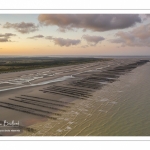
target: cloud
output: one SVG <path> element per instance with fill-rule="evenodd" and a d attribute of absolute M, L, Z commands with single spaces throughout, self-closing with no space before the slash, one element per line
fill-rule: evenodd
<path fill-rule="evenodd" d="M 7 22 L 4 26 L 3 24 L 3 28 L 12 28 L 19 32 L 23 34 L 37 31 L 38 30 L 38 26 L 37 26 L 33 23 L 27 23 L 23 22 L 19 23 L 11 23 Z"/>
<path fill-rule="evenodd" d="M 150 14 L 144 14 L 148 17 L 150 17 Z"/>
<path fill-rule="evenodd" d="M 76 45 L 80 44 L 81 41 L 77 39 L 69 39 L 59 38 L 55 38 L 51 36 L 47 36 L 46 39 L 51 40 L 56 44 L 54 45 L 64 46 L 68 47 L 69 46 Z"/>
<path fill-rule="evenodd" d="M 0 34 L 0 37 L 4 37 L 8 38 L 12 36 L 16 36 L 16 34 L 8 33 L 4 33 L 6 34 Z"/>
<path fill-rule="evenodd" d="M 132 31 L 130 32 L 133 34 L 137 37 L 141 39 L 146 39 L 150 37 L 150 24 L 145 24 L 147 25 L 142 25 L 136 28 Z"/>
<path fill-rule="evenodd" d="M 148 21 L 150 18 L 150 14 L 141 14 L 139 15 L 142 21 L 143 22 Z"/>
<path fill-rule="evenodd" d="M 106 38 L 104 38 L 100 36 L 93 36 L 87 35 L 83 35 L 82 38 L 87 41 L 87 43 L 94 45 L 93 46 L 104 40 Z"/>
<path fill-rule="evenodd" d="M 10 41 L 6 38 L 0 38 L 0 42 L 8 42 Z"/>
<path fill-rule="evenodd" d="M 49 40 L 53 40 L 53 37 L 51 36 L 46 36 L 48 37 L 44 37 Z"/>
<path fill-rule="evenodd" d="M 142 25 L 128 32 L 124 32 L 122 31 L 121 33 L 121 31 L 116 34 L 117 38 L 116 39 L 112 39 L 111 42 L 114 43 L 119 43 L 123 45 L 121 46 L 137 46 L 150 47 L 150 24 L 145 24 L 147 25 Z"/>
<path fill-rule="evenodd" d="M 81 48 L 88 48 L 90 46 L 88 45 L 82 45 Z"/>
<path fill-rule="evenodd" d="M 42 35 L 35 35 L 37 36 L 28 37 L 29 39 L 33 39 L 44 38 L 44 36 Z"/>
<path fill-rule="evenodd" d="M 81 41 L 80 40 L 70 39 L 57 38 L 53 38 L 54 43 L 57 45 L 62 46 L 66 46 L 67 47 L 73 45 L 78 45 Z"/>
<path fill-rule="evenodd" d="M 65 32 L 67 30 L 71 30 L 80 28 L 84 30 L 82 31 L 86 31 L 86 29 L 99 32 L 101 31 L 105 31 L 117 29 L 122 29 L 130 27 L 136 24 L 141 22 L 141 18 L 136 14 L 42 14 L 38 16 L 38 19 L 41 24 L 47 26 L 52 26 L 54 25 L 59 27 L 59 31 Z"/>
<path fill-rule="evenodd" d="M 66 30 L 65 28 L 61 28 L 61 27 L 57 29 L 57 31 L 64 32 L 65 34 Z"/>
<path fill-rule="evenodd" d="M 6 34 L 0 34 L 0 42 L 11 42 L 10 38 L 13 36 L 16 36 L 16 34 L 8 33 L 4 33 Z"/>

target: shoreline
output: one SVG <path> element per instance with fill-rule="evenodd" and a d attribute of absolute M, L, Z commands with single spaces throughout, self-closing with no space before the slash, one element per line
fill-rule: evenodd
<path fill-rule="evenodd" d="M 101 123 L 96 121 L 99 114 L 102 118 L 98 121 L 106 122 L 104 121 L 107 120 L 107 116 L 111 116 L 112 114 L 112 117 L 117 114 L 120 109 L 120 105 L 121 105 L 128 100 L 124 99 L 123 102 L 119 99 L 112 99 L 116 96 L 115 95 L 120 97 L 121 95 L 123 96 L 126 92 L 126 90 L 128 94 L 130 89 L 129 85 L 134 87 L 135 80 L 137 83 L 140 77 L 140 75 L 136 80 L 132 78 L 133 74 L 137 75 L 140 69 L 140 68 L 138 68 L 132 73 L 128 73 L 124 75 L 120 76 L 119 80 L 112 83 L 109 83 L 100 90 L 95 91 L 90 99 L 86 99 L 86 101 L 76 100 L 74 101 L 75 105 L 71 109 L 71 111 L 65 114 L 56 121 L 53 121 L 49 120 L 44 122 L 40 122 L 36 124 L 29 126 L 41 132 L 33 133 L 25 132 L 21 134 L 17 135 L 18 136 L 90 136 L 113 136 L 117 135 L 119 136 L 121 135 L 124 136 L 125 131 L 121 134 L 113 133 L 112 134 L 104 130 L 105 128 L 110 130 L 109 128 L 109 124 L 105 124 L 108 126 L 106 127 Z M 87 129 L 91 126 L 92 127 L 96 127 L 97 129 L 101 127 L 102 133 L 96 133 L 96 129 L 91 130 L 91 132 L 90 133 Z M 92 117 L 96 117 L 95 121 L 99 124 L 93 126 L 92 122 L 94 118 Z M 125 86 L 121 88 L 120 85 L 120 81 L 122 86 L 125 82 L 127 82 Z M 126 131 L 127 136 L 134 136 Z M 115 109 L 116 109 L 115 114 L 113 114 Z M 144 66 L 141 66 L 141 68 L 144 68 Z M 110 94 L 108 91 L 111 91 Z M 94 106 L 95 110 L 93 108 Z M 128 79 L 131 78 L 130 80 Z M 110 98 L 105 98 L 108 97 Z M 99 106 L 97 105 L 100 104 Z"/>
<path fill-rule="evenodd" d="M 42 121 L 44 119 L 45 121 L 49 118 L 43 118 L 37 115 L 45 115 L 50 112 L 53 114 L 47 116 L 57 118 L 56 123 L 61 123 L 62 118 L 67 119 L 67 115 L 71 110 L 73 116 L 77 115 L 75 109 L 79 108 L 75 105 L 68 106 L 73 102 L 76 103 L 80 102 L 85 104 L 92 99 L 92 95 L 97 92 L 102 88 L 99 89 L 99 84 L 103 86 L 104 84 L 96 83 L 92 84 L 93 80 L 100 80 L 99 78 L 96 77 L 99 73 L 107 72 L 107 70 L 111 70 L 115 67 L 120 66 L 120 64 L 129 64 L 137 61 L 132 59 L 129 63 L 124 60 L 120 63 L 120 59 L 102 63 L 93 63 L 89 65 L 76 66 L 77 69 L 73 68 L 74 74 L 79 74 L 73 78 L 69 78 L 65 80 L 58 82 L 48 83 L 47 80 L 48 79 L 46 76 L 43 82 L 47 82 L 47 84 L 43 85 L 31 83 L 31 87 L 25 87 L 21 89 L 16 89 L 4 92 L 0 92 L 2 99 L 0 102 L 0 106 L 7 107 L 9 106 L 10 110 L 6 112 L 4 108 L 1 110 L 5 113 L 0 120 L 2 120 L 7 117 L 9 121 L 13 116 L 10 114 L 15 114 L 15 119 L 21 119 L 21 126 L 25 126 L 34 130 L 35 129 L 38 133 L 38 129 L 33 128 L 35 127 L 39 121 L 41 125 L 46 123 Z M 69 72 L 72 68 L 72 66 L 68 67 L 65 66 L 62 68 L 63 72 L 58 74 L 54 77 L 53 81 L 59 81 L 55 79 L 62 79 L 61 75 L 62 76 L 66 75 L 70 76 L 73 72 Z M 108 83 L 107 85 L 112 84 L 110 81 L 115 81 L 114 79 L 108 78 L 106 81 L 106 73 L 105 75 L 105 79 L 100 79 Z M 48 73 L 48 71 L 51 75 L 53 69 L 50 70 L 45 70 L 43 74 Z M 91 89 L 84 83 L 85 78 L 89 84 Z M 82 80 L 82 87 L 76 83 Z M 27 113 L 22 112 L 20 108 L 21 106 Z M 89 76 L 84 78 L 84 74 L 87 74 L 88 72 Z M 65 103 L 65 106 L 71 107 L 69 108 L 65 107 L 60 103 Z M 61 114 L 59 115 L 63 117 L 57 117 L 56 113 Z M 35 133 L 30 132 L 26 133 L 31 135 Z M 55 120 L 50 120 L 50 122 L 55 122 Z M 66 130 L 71 130 L 68 126 Z M 58 71 L 55 67 L 55 73 Z M 26 98 L 24 95 L 30 96 Z M 65 112 L 61 112 L 62 109 Z M 31 112 L 31 107 L 33 112 Z M 24 135 L 24 132 L 21 134 Z M 72 112 L 73 108 L 74 112 Z M 61 122 L 57 122 L 58 120 Z M 40 79 L 39 82 L 40 84 Z M 32 126 L 33 123 L 33 127 Z"/>

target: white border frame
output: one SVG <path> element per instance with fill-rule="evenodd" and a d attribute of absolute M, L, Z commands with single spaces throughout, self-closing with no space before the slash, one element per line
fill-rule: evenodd
<path fill-rule="evenodd" d="M 0 14 L 46 14 L 61 14 L 84 14 L 147 14 L 149 13 L 150 15 L 150 9 L 128 9 L 87 9 L 1 9 L 0 12 Z M 0 141 L 150 141 L 150 136 L 88 136 L 90 137 L 84 136 L 75 136 L 77 137 L 71 136 L 66 136 L 68 137 L 60 136 L 48 136 L 50 137 L 44 136 L 45 137 L 41 136 L 2 136 L 1 138 L 0 136 Z"/>

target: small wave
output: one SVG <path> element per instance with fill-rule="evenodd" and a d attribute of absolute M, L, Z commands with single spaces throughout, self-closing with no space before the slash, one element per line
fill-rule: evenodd
<path fill-rule="evenodd" d="M 108 103 L 114 104 L 117 104 L 117 102 L 113 101 Z"/>
<path fill-rule="evenodd" d="M 103 99 L 99 100 L 102 102 L 110 101 L 108 100 L 110 99 L 105 98 Z"/>
<path fill-rule="evenodd" d="M 67 121 L 70 119 L 66 118 L 63 120 Z"/>
<path fill-rule="evenodd" d="M 98 83 L 104 84 L 108 84 L 108 82 L 100 82 Z"/>
<path fill-rule="evenodd" d="M 73 124 L 75 122 L 68 122 L 68 124 Z"/>
<path fill-rule="evenodd" d="M 58 118 L 59 120 L 63 120 L 65 118 Z"/>
<path fill-rule="evenodd" d="M 80 113 L 73 111 L 70 112 L 73 114 L 79 115 L 78 114 Z"/>
<path fill-rule="evenodd" d="M 72 128 L 68 126 L 66 128 L 67 130 L 71 130 Z"/>
<path fill-rule="evenodd" d="M 60 129 L 58 129 L 57 132 L 62 132 L 62 130 Z"/>
<path fill-rule="evenodd" d="M 101 109 L 98 111 L 106 113 L 109 112 Z"/>

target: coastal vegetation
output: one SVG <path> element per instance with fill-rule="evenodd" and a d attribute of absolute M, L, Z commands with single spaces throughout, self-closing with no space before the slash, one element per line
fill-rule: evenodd
<path fill-rule="evenodd" d="M 62 58 L 56 57 L 58 58 L 50 57 L 17 57 L 15 58 L 1 58 L 0 61 L 0 73 L 14 72 L 27 70 L 40 69 L 44 68 L 55 67 L 71 65 L 76 65 L 85 63 L 89 63 L 107 61 L 111 59 L 103 58 Z"/>

